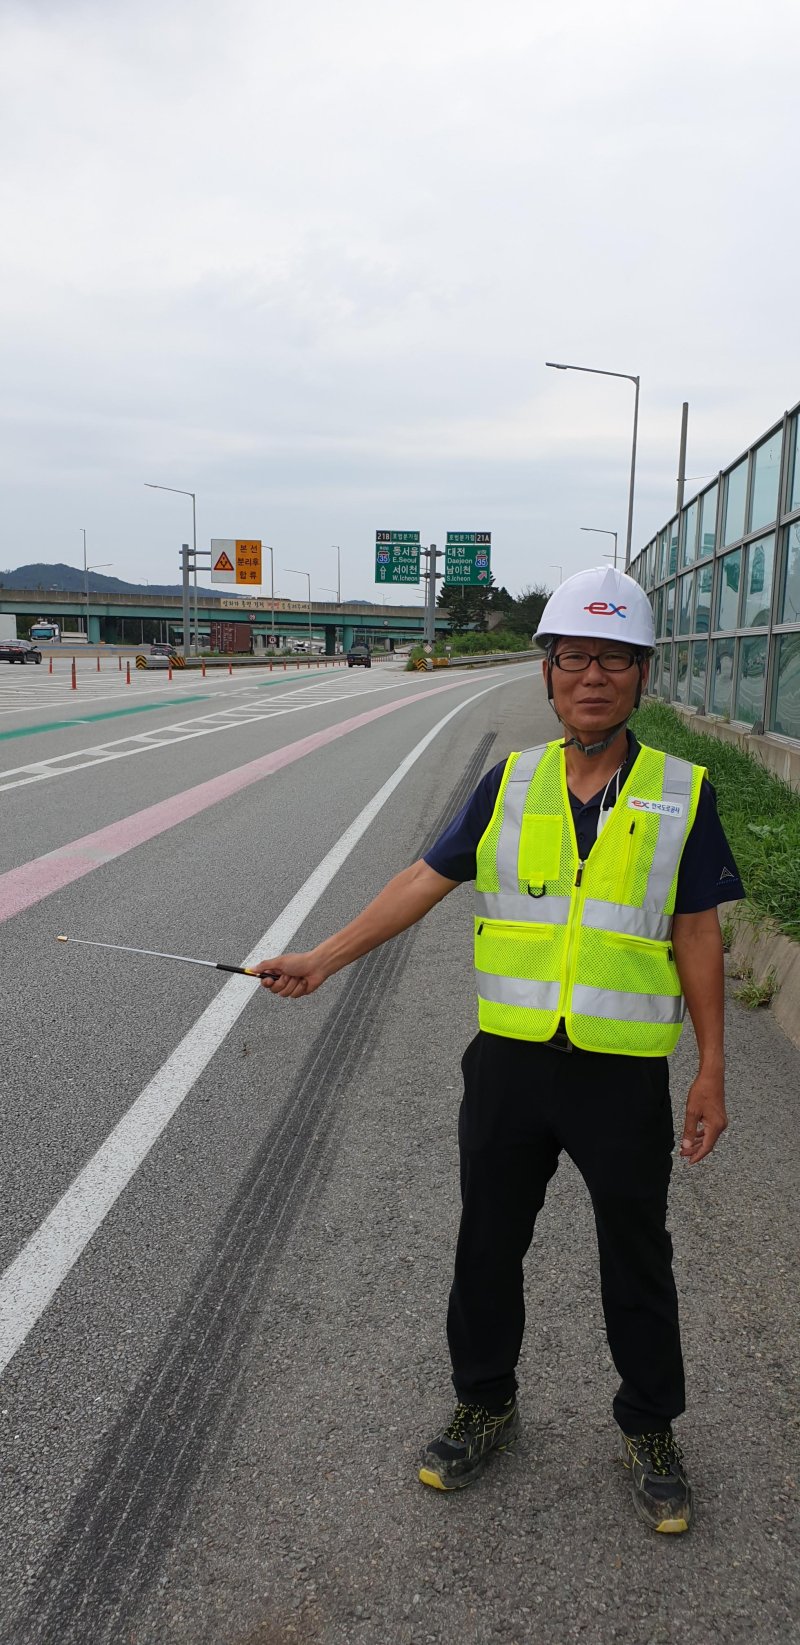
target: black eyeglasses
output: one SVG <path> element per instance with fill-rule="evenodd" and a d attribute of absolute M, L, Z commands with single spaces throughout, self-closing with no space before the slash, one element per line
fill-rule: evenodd
<path fill-rule="evenodd" d="M 551 662 L 563 671 L 570 673 L 582 672 L 590 666 L 592 662 L 597 662 L 603 670 L 611 673 L 626 672 L 640 660 L 628 651 L 610 649 L 599 654 L 592 654 L 576 649 L 568 649 L 553 654 Z"/>

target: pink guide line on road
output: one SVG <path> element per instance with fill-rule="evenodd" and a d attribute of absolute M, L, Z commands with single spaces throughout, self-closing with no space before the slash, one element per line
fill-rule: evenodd
<path fill-rule="evenodd" d="M 0 922 L 13 917 L 57 891 L 216 804 L 341 737 L 384 716 L 465 684 L 464 679 L 433 688 L 423 696 L 418 694 L 362 713 L 340 724 L 311 735 L 217 777 L 197 785 L 0 875 Z"/>

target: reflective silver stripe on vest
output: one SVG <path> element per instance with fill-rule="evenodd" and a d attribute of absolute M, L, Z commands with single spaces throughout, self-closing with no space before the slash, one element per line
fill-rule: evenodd
<path fill-rule="evenodd" d="M 654 941 L 667 941 L 671 935 L 672 918 L 655 909 L 631 907 L 601 900 L 587 899 L 583 905 L 582 925 L 589 928 L 616 932 L 623 935 Z M 555 902 L 561 899 L 547 899 Z"/>
<path fill-rule="evenodd" d="M 671 816 L 660 814 L 658 820 L 658 838 L 648 879 L 646 896 L 649 904 L 663 909 L 676 872 L 684 842 L 692 790 L 692 764 L 668 755 L 665 760 L 662 800 L 681 804 L 681 814 Z"/>
<path fill-rule="evenodd" d="M 475 912 L 478 918 L 516 923 L 548 924 L 565 925 L 568 917 L 570 902 L 568 897 L 543 896 L 533 897 L 515 892 L 475 892 Z"/>
<path fill-rule="evenodd" d="M 575 985 L 573 989 L 570 1009 L 573 1014 L 584 1015 L 621 1022 L 637 1022 L 655 1024 L 673 1024 L 682 1022 L 685 1014 L 685 1004 L 682 996 L 664 996 L 613 991 Z"/>
<path fill-rule="evenodd" d="M 542 982 L 506 977 L 477 971 L 478 998 L 493 1004 L 555 1012 L 558 1006 L 560 993 L 560 982 Z"/>
<path fill-rule="evenodd" d="M 547 744 L 522 752 L 514 767 L 504 791 L 503 802 L 503 820 L 497 843 L 496 864 L 500 892 L 512 893 L 519 898 L 518 859 L 523 817 L 526 797 L 535 771 L 547 751 Z"/>

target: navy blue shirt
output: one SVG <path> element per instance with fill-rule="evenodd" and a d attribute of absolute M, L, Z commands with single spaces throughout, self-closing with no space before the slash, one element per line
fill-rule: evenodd
<path fill-rule="evenodd" d="M 675 913 L 689 914 L 704 911 L 726 901 L 742 899 L 745 894 L 732 852 L 717 813 L 715 791 L 706 778 L 702 785 L 696 816 L 681 858 L 676 893 Z M 478 844 L 491 820 L 506 762 L 502 761 L 485 774 L 472 796 L 424 857 L 425 862 L 444 878 L 465 882 L 476 879 Z M 606 790 L 601 789 L 584 804 L 570 792 L 569 796 L 580 857 L 585 860 L 596 838 L 602 800 L 603 810 L 611 808 L 631 769 L 641 745 L 628 730 L 628 754 L 617 781 L 616 776 Z"/>

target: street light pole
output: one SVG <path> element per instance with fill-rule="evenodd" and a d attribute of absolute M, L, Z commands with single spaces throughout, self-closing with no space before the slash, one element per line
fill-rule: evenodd
<path fill-rule="evenodd" d="M 615 546 L 614 551 L 614 568 L 617 569 L 617 545 L 618 535 L 616 531 L 607 530 L 602 528 L 591 528 L 581 527 L 581 531 L 592 532 L 598 534 L 603 534 L 613 536 Z M 611 557 L 609 554 L 603 557 Z"/>
<path fill-rule="evenodd" d="M 636 455 L 637 445 L 640 378 L 636 375 L 554 362 L 544 362 L 548 368 L 564 371 L 572 370 L 592 374 L 603 375 L 631 381 L 635 386 L 635 398 L 630 479 L 626 544 L 625 571 L 629 568 L 631 557 Z"/>
<path fill-rule="evenodd" d="M 264 545 L 265 550 L 270 554 L 271 575 L 270 579 L 271 595 L 271 638 L 275 638 L 275 604 L 274 581 L 274 548 L 268 545 Z"/>
<path fill-rule="evenodd" d="M 83 538 L 83 559 L 84 581 L 85 609 L 86 635 L 87 645 L 89 641 L 89 599 L 88 576 L 89 571 L 108 567 L 114 562 L 104 562 L 90 566 L 87 565 L 86 539 L 86 528 L 80 528 Z"/>
<path fill-rule="evenodd" d="M 340 556 L 340 549 L 339 545 L 331 545 L 336 548 L 337 556 L 337 587 L 336 591 L 337 595 L 337 604 L 341 604 L 341 579 Z"/>
<path fill-rule="evenodd" d="M 149 482 L 143 482 L 148 489 L 159 489 L 192 498 L 193 528 L 194 591 L 195 619 L 195 652 L 199 653 L 199 631 L 198 608 L 196 527 L 196 494 L 191 491 Z M 190 654 L 191 648 L 190 634 L 186 633 L 184 637 L 184 643 L 183 648 L 185 656 Z"/>
<path fill-rule="evenodd" d="M 87 553 L 86 546 L 86 532 L 85 528 L 81 528 L 83 539 L 83 558 L 84 580 L 85 610 L 86 633 L 88 645 L 89 629 L 89 604 L 88 581 Z"/>
<path fill-rule="evenodd" d="M 311 594 L 311 580 L 309 572 L 292 568 L 283 568 L 291 574 L 306 576 L 308 584 L 308 618 L 309 640 L 309 648 L 311 648 L 312 642 Z"/>

